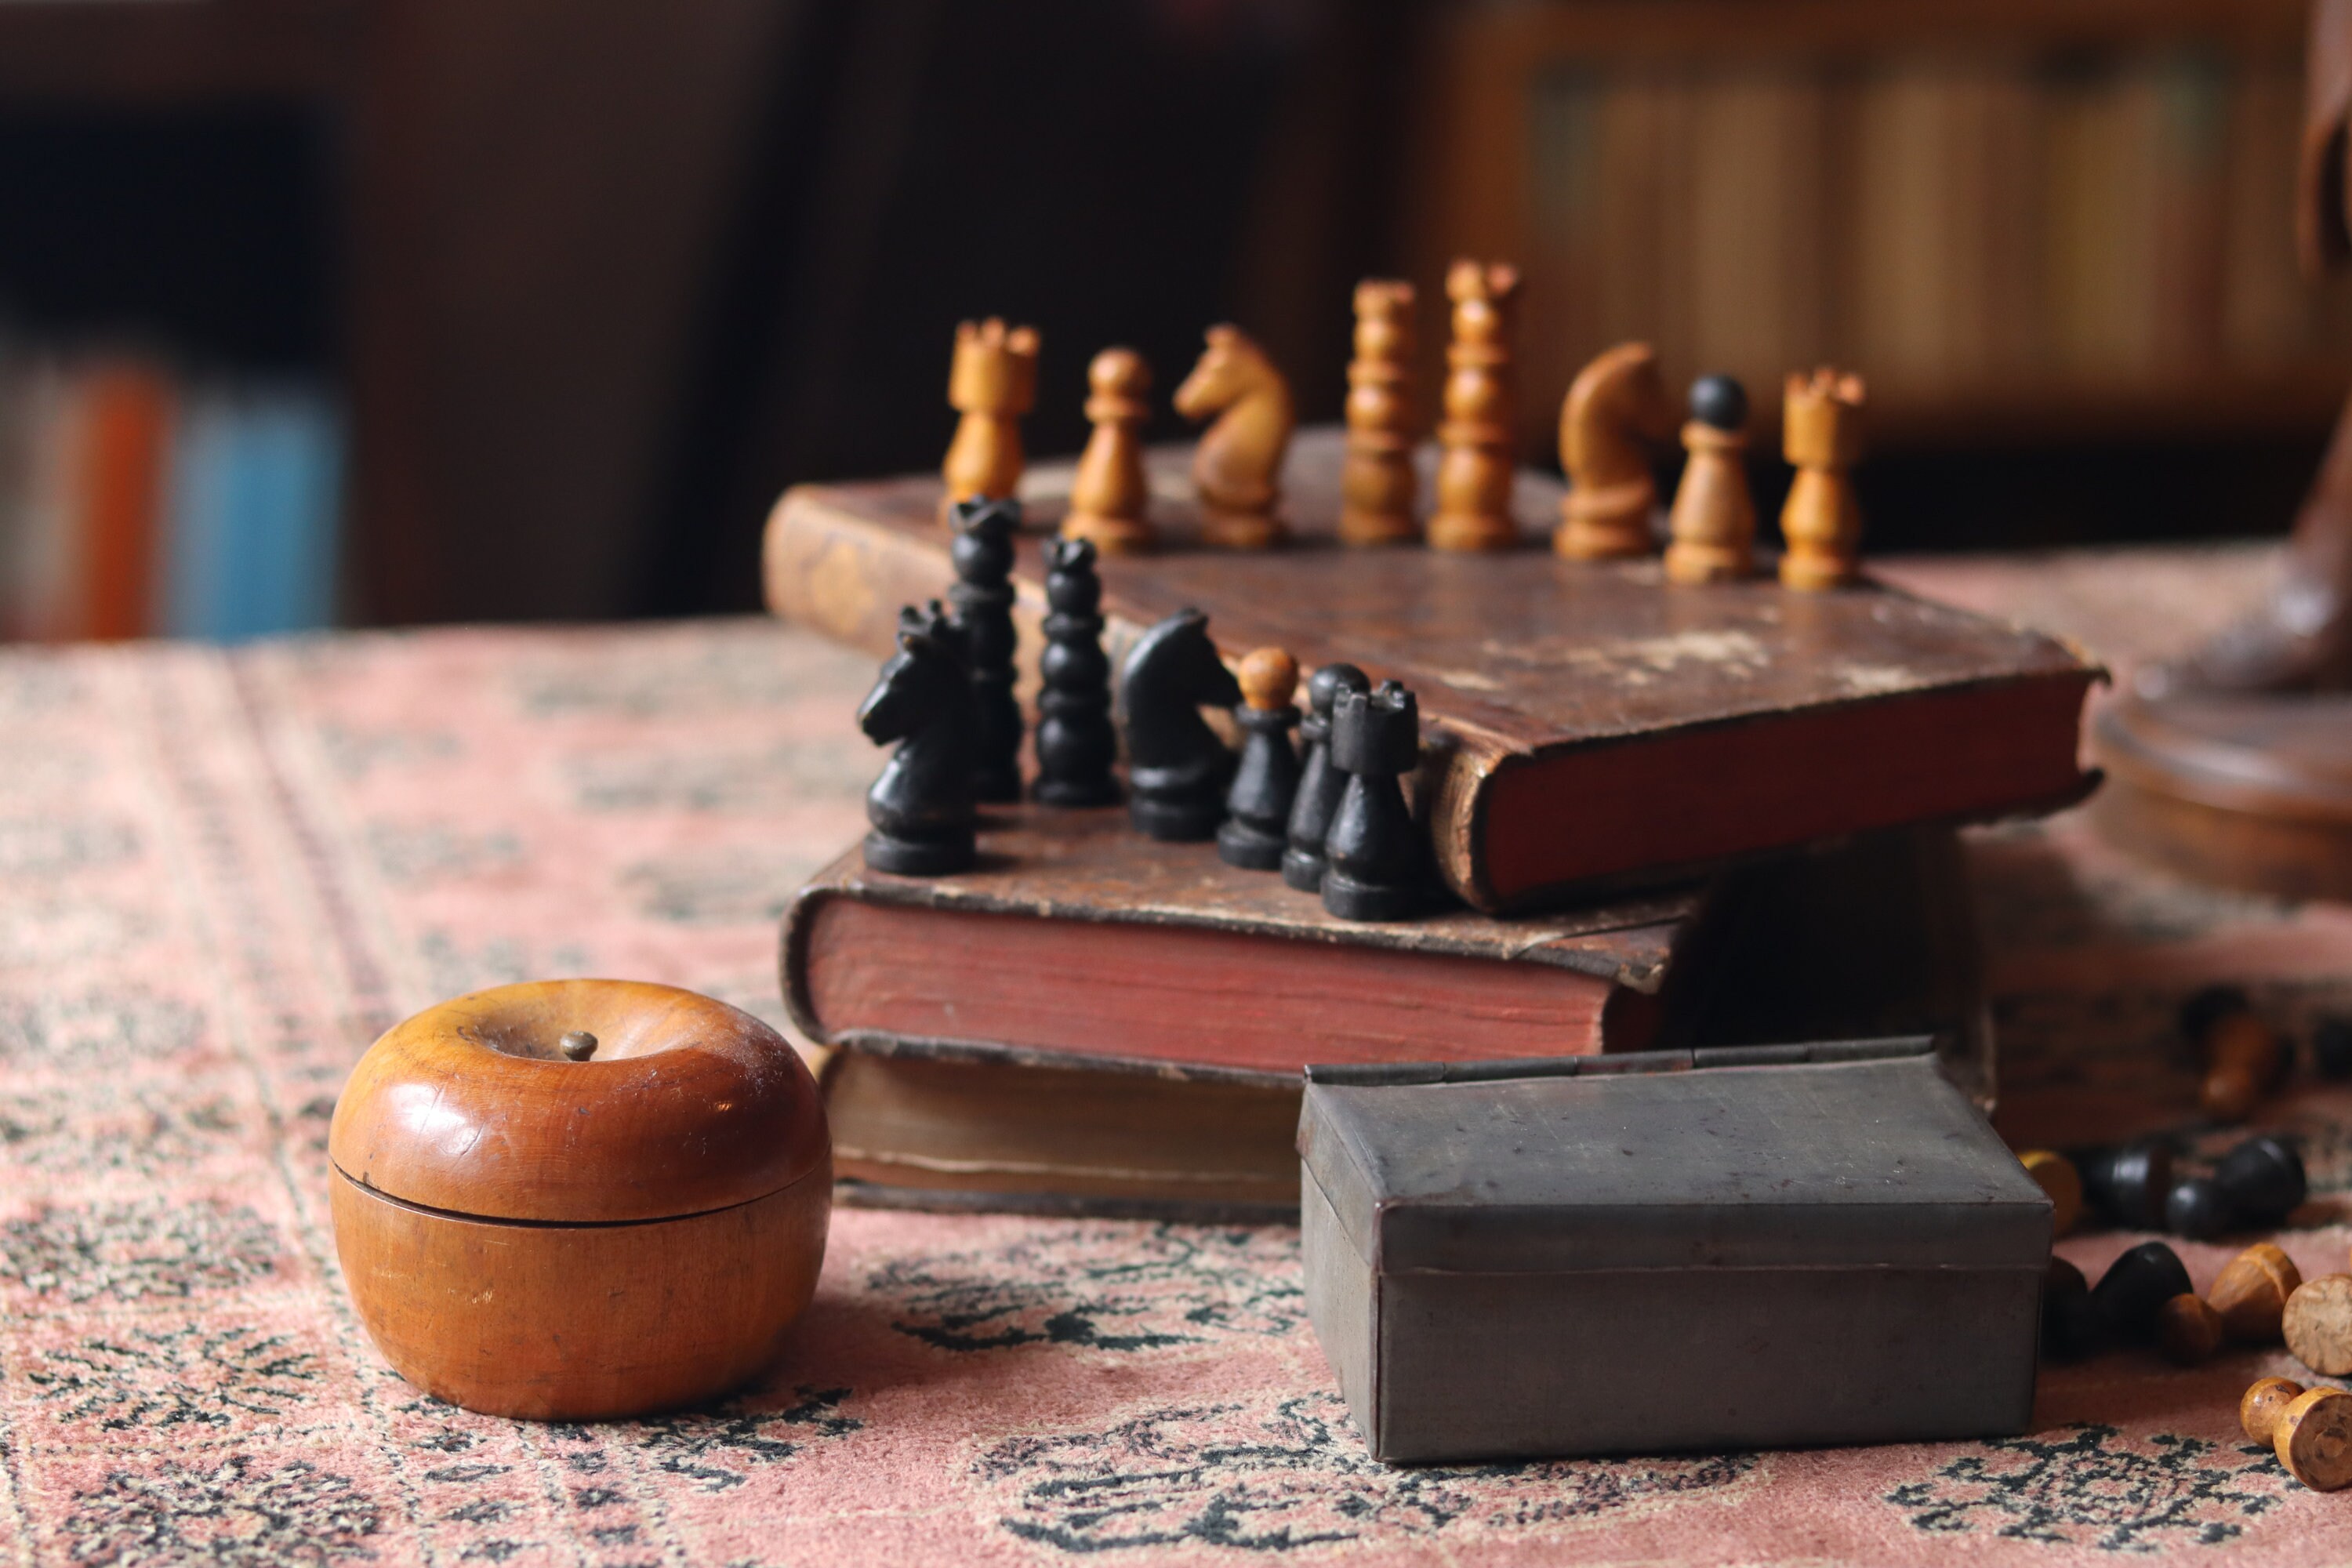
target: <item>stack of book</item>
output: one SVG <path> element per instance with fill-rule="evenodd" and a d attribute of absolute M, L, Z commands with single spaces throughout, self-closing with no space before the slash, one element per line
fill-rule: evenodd
<path fill-rule="evenodd" d="M 251 384 L 192 376 L 154 357 L 126 352 L 62 353 L 0 348 L 0 637 L 17 639 L 125 638 L 158 634 L 226 640 L 332 624 L 341 510 L 341 426 L 331 402 L 303 384 Z"/>
<path fill-rule="evenodd" d="M 1935 1032 L 1957 1078 L 1989 1100 L 1993 1068 L 1976 985 L 1973 931 L 1955 824 L 2055 809 L 2091 787 L 2076 763 L 2080 710 L 2096 668 L 2044 637 L 1876 588 L 1796 595 L 1769 581 L 1670 591 L 1651 562 L 1587 565 L 1530 550 L 1479 556 L 1337 549 L 1336 439 L 1310 432 L 1294 448 L 1287 491 L 1297 545 L 1245 556 L 1189 548 L 1189 507 L 1157 507 L 1165 551 L 1101 563 L 1113 653 L 1161 616 L 1195 603 L 1226 658 L 1275 643 L 1308 668 L 1341 658 L 1417 691 L 1426 751 L 1414 792 L 1444 896 L 1423 920 L 1350 923 L 1269 874 L 1226 867 L 1211 845 L 1157 843 L 1133 830 L 1123 809 L 990 808 L 973 870 L 933 879 L 876 873 L 854 847 L 797 894 L 783 924 L 783 987 L 795 1025 L 828 1054 L 823 1074 L 845 1194 L 864 1202 L 1202 1214 L 1295 1214 L 1299 1070 L 1310 1063 L 1485 1061 Z M 934 479 L 796 489 L 770 520 L 766 585 L 772 608 L 883 657 L 897 604 L 942 596 L 953 575 Z M 1034 532 L 1018 549 L 1022 681 L 1034 690 L 1042 567 Z M 1033 475 L 1030 526 L 1049 530 L 1059 513 L 1053 472 Z M 1520 500 L 1530 521 L 1550 515 L 1559 488 L 1523 475 Z M 1180 451 L 1154 454 L 1160 489 L 1181 472 Z"/>

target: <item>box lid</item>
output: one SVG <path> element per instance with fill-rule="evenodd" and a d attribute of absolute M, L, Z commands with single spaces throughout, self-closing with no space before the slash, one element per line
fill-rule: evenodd
<path fill-rule="evenodd" d="M 1504 1063 L 1309 1070 L 1298 1138 L 1302 1157 L 1357 1251 L 1378 1272 L 1549 1273 L 1610 1269 L 1829 1266 L 2042 1268 L 2049 1251 L 2051 1205 L 1976 1108 L 1937 1071 L 1927 1038 Z"/>

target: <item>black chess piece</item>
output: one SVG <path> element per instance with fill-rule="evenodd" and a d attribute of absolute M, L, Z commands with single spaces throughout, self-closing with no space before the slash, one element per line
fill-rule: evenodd
<path fill-rule="evenodd" d="M 1285 884 L 1298 890 L 1318 893 L 1327 867 L 1323 847 L 1349 776 L 1331 763 L 1329 754 L 1332 707 L 1339 690 L 1369 691 L 1370 684 L 1364 672 L 1351 664 L 1333 663 L 1320 667 L 1307 681 L 1307 710 L 1300 729 L 1306 752 L 1287 826 L 1287 846 L 1281 863 Z"/>
<path fill-rule="evenodd" d="M 1324 845 L 1328 868 L 1320 886 L 1325 909 L 1335 916 L 1354 921 L 1391 921 L 1407 918 L 1422 906 L 1428 893 L 1427 845 L 1405 802 L 1399 776 L 1417 766 L 1419 752 L 1417 703 L 1412 693 L 1391 679 L 1369 693 L 1341 689 L 1334 698 L 1329 760 L 1349 777 Z"/>
<path fill-rule="evenodd" d="M 926 611 L 902 608 L 898 634 L 898 650 L 885 663 L 876 685 L 857 710 L 860 728 L 875 743 L 901 742 L 867 794 L 867 814 L 873 828 L 863 843 L 866 862 L 877 871 L 931 877 L 966 869 L 974 862 L 976 816 L 971 761 L 975 703 L 961 632 L 934 600 Z"/>
<path fill-rule="evenodd" d="M 1300 721 L 1299 710 L 1292 701 L 1297 683 L 1297 661 L 1283 648 L 1255 649 L 1240 662 L 1239 683 L 1244 701 L 1233 710 L 1233 718 L 1244 733 L 1238 763 L 1227 797 L 1227 818 L 1217 833 L 1220 858 L 1234 867 L 1265 871 L 1278 870 L 1285 856 L 1286 828 L 1301 768 L 1290 732 Z"/>
<path fill-rule="evenodd" d="M 1138 829 L 1154 839 L 1181 843 L 1213 837 L 1224 816 L 1224 792 L 1234 769 L 1234 754 L 1200 716 L 1202 706 L 1231 707 L 1241 700 L 1240 688 L 1208 637 L 1206 615 L 1188 606 L 1148 629 L 1129 652 L 1120 678 L 1125 715 L 1131 817 Z"/>
<path fill-rule="evenodd" d="M 2042 1334 L 2044 1351 L 2059 1360 L 2083 1359 L 2100 1348 L 2105 1339 L 2105 1327 L 2097 1310 L 2093 1307 L 2087 1284 L 2080 1269 L 2066 1259 L 2053 1257 L 2048 1264 L 2042 1298 Z"/>
<path fill-rule="evenodd" d="M 2120 1340 L 2144 1339 L 2153 1331 L 2158 1310 L 2173 1297 L 2193 1291 L 2189 1275 L 2177 1254 L 2166 1243 L 2151 1241 L 2128 1250 L 2112 1263 L 2090 1295 L 2107 1332 Z"/>
<path fill-rule="evenodd" d="M 2164 1223 L 2164 1205 L 2172 1185 L 2172 1158 L 2169 1149 L 2161 1143 L 2145 1142 L 2116 1148 L 2075 1152 L 2071 1155 L 2082 1178 L 2086 1198 L 2093 1209 L 2110 1225 L 2130 1228 L 2160 1228 Z"/>
<path fill-rule="evenodd" d="M 2270 1134 L 2257 1134 L 2239 1143 L 2217 1163 L 2212 1181 L 2242 1224 L 2251 1227 L 2268 1227 L 2283 1223 L 2307 1196 L 2307 1179 L 2302 1158 L 2293 1145 Z"/>
<path fill-rule="evenodd" d="M 2165 1201 L 2165 1228 L 2170 1233 L 2191 1240 L 2209 1240 L 2234 1227 L 2240 1218 L 2218 1184 L 2211 1178 L 2193 1175 L 2176 1181 Z"/>
<path fill-rule="evenodd" d="M 2332 1081 L 2352 1079 L 2352 1019 L 2331 1015 L 2321 1016 L 2315 1021 L 2312 1033 L 2314 1064 L 2322 1078 Z"/>
<path fill-rule="evenodd" d="M 973 788 L 976 800 L 990 803 L 1014 802 L 1022 796 L 1018 758 L 1024 727 L 1014 688 L 1017 639 L 1013 616 L 1016 595 L 1010 579 L 1021 515 L 1017 500 L 975 498 L 955 502 L 950 516 L 953 533 L 950 554 L 958 579 L 948 593 L 963 639 L 970 679 L 974 690 Z"/>
<path fill-rule="evenodd" d="M 1063 808 L 1115 804 L 1120 793 L 1114 771 L 1118 742 L 1112 724 L 1108 659 L 1102 647 L 1101 586 L 1096 568 L 1096 547 L 1090 540 L 1055 540 L 1045 543 L 1047 615 L 1043 625 L 1046 643 L 1040 658 L 1041 691 L 1034 744 L 1038 771 L 1034 795 L 1041 803 Z"/>

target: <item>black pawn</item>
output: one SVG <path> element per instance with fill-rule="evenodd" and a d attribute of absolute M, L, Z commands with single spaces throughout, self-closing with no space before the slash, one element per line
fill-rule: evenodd
<path fill-rule="evenodd" d="M 2173 1184 L 2165 1204 L 2165 1228 L 2172 1234 L 2192 1240 L 2209 1240 L 2234 1227 L 2240 1218 L 2218 1184 L 2207 1176 L 2189 1176 Z"/>
<path fill-rule="evenodd" d="M 2073 1155 L 2091 1206 L 2110 1225 L 2121 1227 L 2155 1229 L 2163 1227 L 2165 1204 L 2172 1185 L 2172 1160 L 2169 1149 L 2161 1143 L 2138 1143 L 2114 1149 L 2086 1151 Z"/>
<path fill-rule="evenodd" d="M 1117 802 L 1120 792 L 1114 773 L 1117 748 L 1109 689 L 1110 666 L 1101 643 L 1100 584 L 1096 569 L 1096 547 L 1090 540 L 1056 540 L 1045 544 L 1047 615 L 1043 625 L 1046 643 L 1040 658 L 1039 716 L 1034 742 L 1038 769 L 1034 793 L 1040 803 L 1061 807 L 1097 806 Z"/>
<path fill-rule="evenodd" d="M 2303 1161 L 2293 1145 L 2265 1133 L 2243 1140 L 2218 1163 L 2212 1179 L 2226 1203 L 2245 1226 L 2269 1227 L 2284 1221 L 2307 1196 L 2307 1181 Z"/>
<path fill-rule="evenodd" d="M 1319 668 L 1307 681 L 1308 707 L 1300 730 L 1306 755 L 1287 826 L 1287 847 L 1282 858 L 1282 875 L 1288 887 L 1308 892 L 1319 892 L 1327 866 L 1323 847 L 1349 777 L 1330 763 L 1329 742 L 1334 700 L 1340 690 L 1369 691 L 1370 683 L 1360 668 L 1347 663 L 1333 663 Z"/>
<path fill-rule="evenodd" d="M 1691 418 L 1717 429 L 1737 432 L 1745 427 L 1748 416 L 1748 398 L 1743 384 L 1736 378 L 1723 374 L 1700 376 L 1691 386 L 1688 402 Z"/>
<path fill-rule="evenodd" d="M 865 861 L 874 869 L 900 875 L 938 876 L 968 869 L 975 858 L 975 810 L 971 755 L 975 698 L 962 650 L 961 632 L 934 600 L 927 611 L 902 608 L 898 634 L 898 650 L 884 665 L 876 685 L 858 709 L 861 730 L 877 743 L 900 742 L 866 795 L 867 814 L 873 828 L 864 842 Z"/>
<path fill-rule="evenodd" d="M 1412 693 L 1391 679 L 1371 692 L 1340 691 L 1334 700 L 1330 755 L 1332 763 L 1349 776 L 1324 845 L 1328 866 L 1320 889 L 1326 910 L 1336 916 L 1354 921 L 1394 921 L 1412 915 L 1427 896 L 1426 846 L 1404 800 L 1399 777 L 1418 765 L 1418 707 Z"/>
<path fill-rule="evenodd" d="M 1019 757 L 1024 724 L 1014 689 L 1017 638 L 1013 617 L 1015 596 L 1010 579 L 1021 515 L 1016 500 L 977 498 L 956 502 L 951 512 L 951 561 L 958 579 L 949 594 L 964 640 L 969 674 L 975 698 L 973 756 L 975 798 L 984 803 L 1014 802 L 1021 797 Z"/>
<path fill-rule="evenodd" d="M 2106 1331 L 2118 1340 L 2146 1339 L 2153 1331 L 2158 1310 L 2173 1297 L 2193 1291 L 2189 1275 L 2176 1253 L 2163 1242 L 2147 1242 L 2125 1252 L 2108 1268 L 2090 1296 Z"/>
<path fill-rule="evenodd" d="M 1291 702 L 1297 688 L 1297 662 L 1279 648 L 1261 648 L 1244 657 L 1239 668 L 1239 683 L 1244 701 L 1231 711 L 1244 736 L 1238 764 L 1226 798 L 1227 817 L 1216 835 L 1221 859 L 1244 869 L 1275 871 L 1282 866 L 1286 843 L 1286 831 L 1300 775 L 1300 763 L 1290 732 L 1301 721 L 1298 709 Z"/>
<path fill-rule="evenodd" d="M 2044 1352 L 2060 1360 L 2077 1360 L 2098 1350 L 2105 1335 L 2099 1313 L 2092 1305 L 2089 1289 L 2081 1270 L 2066 1259 L 2053 1257 L 2048 1264 L 2042 1298 L 2042 1336 Z"/>

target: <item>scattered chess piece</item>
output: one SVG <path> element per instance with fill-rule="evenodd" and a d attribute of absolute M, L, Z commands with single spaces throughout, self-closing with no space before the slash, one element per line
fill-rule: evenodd
<path fill-rule="evenodd" d="M 1332 763 L 1329 752 L 1332 709 L 1341 690 L 1368 691 L 1371 683 L 1360 669 L 1351 664 L 1335 663 L 1320 667 L 1307 681 L 1308 708 L 1301 728 L 1306 753 L 1286 829 L 1287 846 L 1281 865 L 1286 885 L 1305 892 L 1319 892 L 1327 868 L 1324 847 L 1332 820 L 1348 783 L 1348 774 Z"/>
<path fill-rule="evenodd" d="M 2352 1275 L 2332 1274 L 2305 1281 L 2290 1293 L 2282 1314 L 2282 1335 L 2290 1352 L 2313 1371 L 2330 1377 L 2352 1374 Z"/>
<path fill-rule="evenodd" d="M 2062 1237 L 2069 1233 L 2079 1221 L 2084 1201 L 2083 1182 L 2073 1163 L 2061 1153 L 2046 1150 L 2027 1150 L 2019 1154 L 2021 1164 L 2053 1201 L 2053 1237 Z"/>
<path fill-rule="evenodd" d="M 975 859 L 975 809 L 972 760 L 975 702 L 959 633 L 935 600 L 927 611 L 901 610 L 897 648 L 857 711 L 860 728 L 875 743 L 901 742 L 867 794 L 867 814 L 873 828 L 863 843 L 866 861 L 875 870 L 911 876 L 938 876 L 967 869 Z"/>
<path fill-rule="evenodd" d="M 2224 1121 L 2242 1121 L 2284 1074 L 2286 1055 L 2277 1032 L 2254 1012 L 2244 992 L 2233 986 L 2213 986 L 2195 994 L 2181 1007 L 2181 1031 L 2198 1046 L 2207 1070 L 2200 1090 L 2200 1103 L 2209 1115 Z"/>
<path fill-rule="evenodd" d="M 1412 694 L 1392 679 L 1368 693 L 1342 689 L 1334 696 L 1329 761 L 1349 777 L 1325 842 L 1328 868 L 1321 883 L 1322 900 L 1328 912 L 1352 921 L 1396 921 L 1412 915 L 1426 897 L 1426 842 L 1405 801 L 1399 777 L 1417 767 L 1419 756 L 1418 705 Z"/>
<path fill-rule="evenodd" d="M 1862 519 L 1849 470 L 1860 458 L 1865 387 L 1862 377 L 1822 366 L 1808 375 L 1791 373 L 1784 386 L 1783 455 L 1797 470 L 1781 512 L 1780 525 L 1787 549 L 1779 566 L 1783 586 L 1810 592 L 1846 586 L 1858 579 Z"/>
<path fill-rule="evenodd" d="M 1034 794 L 1040 802 L 1052 806 L 1078 807 L 1109 805 L 1120 798 L 1114 770 L 1118 743 L 1112 722 L 1108 660 L 1102 646 L 1101 589 L 1092 541 L 1055 539 L 1045 544 L 1047 614 L 1043 625 L 1045 645 L 1040 658 L 1039 715 L 1034 742 L 1038 772 Z"/>
<path fill-rule="evenodd" d="M 1354 353 L 1347 371 L 1349 392 L 1345 405 L 1347 441 L 1340 482 L 1342 502 L 1338 531 L 1343 544 L 1363 546 L 1410 542 L 1420 535 L 1412 514 L 1419 487 L 1413 463 L 1414 430 L 1412 384 L 1413 287 L 1403 280 L 1365 279 L 1355 289 Z"/>
<path fill-rule="evenodd" d="M 2042 1330 L 2044 1352 L 2061 1360 L 2079 1360 L 2094 1353 L 2105 1343 L 2105 1326 L 2092 1301 L 2087 1283 L 2080 1269 L 2065 1258 L 2052 1257 L 2045 1274 Z"/>
<path fill-rule="evenodd" d="M 1742 384 L 1728 375 L 1707 375 L 1694 383 L 1690 395 L 1690 419 L 1683 426 L 1682 437 L 1688 458 L 1670 513 L 1671 542 L 1664 554 L 1664 571 L 1671 583 L 1700 584 L 1741 580 L 1752 575 L 1756 516 L 1744 464 L 1748 400 Z"/>
<path fill-rule="evenodd" d="M 1263 550 L 1282 542 L 1286 531 L 1277 513 L 1281 468 L 1297 420 L 1287 381 L 1255 342 L 1231 324 L 1210 327 L 1203 353 L 1172 397 L 1179 415 L 1194 422 L 1218 416 L 1196 445 L 1192 471 L 1202 512 L 1202 542 L 1218 549 Z"/>
<path fill-rule="evenodd" d="M 2247 1247 L 2227 1265 L 2207 1293 L 2207 1300 L 2217 1310 L 2231 1338 L 2245 1344 L 2270 1344 L 2281 1342 L 2285 1304 L 2303 1281 L 2294 1263 L 2275 1245 L 2264 1243 Z"/>
<path fill-rule="evenodd" d="M 1010 580 L 1014 556 L 1013 541 L 1020 527 L 1020 503 L 1011 500 L 975 499 L 958 501 L 952 508 L 951 561 L 958 581 L 949 589 L 974 693 L 973 793 L 983 803 L 1016 802 L 1022 797 L 1019 756 L 1024 732 L 1022 710 L 1014 694 L 1016 639 L 1013 614 L 1016 595 Z"/>
<path fill-rule="evenodd" d="M 1018 421 L 1034 408 L 1039 338 L 1034 327 L 1008 328 L 1000 318 L 980 322 L 964 321 L 958 326 L 949 386 L 949 403 L 961 416 L 942 467 L 946 507 L 969 499 L 1009 499 L 1013 495 L 1026 464 Z"/>
<path fill-rule="evenodd" d="M 1157 841 L 1187 842 L 1212 838 L 1224 816 L 1224 793 L 1234 768 L 1234 755 L 1201 717 L 1202 706 L 1234 707 L 1243 695 L 1207 633 L 1207 618 L 1200 610 L 1187 607 L 1148 629 L 1130 650 L 1121 675 L 1121 705 L 1125 712 L 1131 818 L 1139 830 Z"/>
<path fill-rule="evenodd" d="M 2242 1225 L 2260 1227 L 2282 1224 L 2306 1199 L 2308 1188 L 2303 1160 L 2293 1145 L 2271 1134 L 2258 1134 L 2238 1143 L 2216 1165 L 2213 1180 Z"/>
<path fill-rule="evenodd" d="M 1553 537 L 1556 552 L 1568 558 L 1588 560 L 1643 556 L 1654 551 L 1653 523 L 1658 500 L 1650 450 L 1673 440 L 1677 413 L 1660 375 L 1654 352 L 1648 343 L 1628 342 L 1605 351 L 1580 371 L 1563 402 L 1559 426 L 1559 453 L 1570 487 L 1560 503 L 1561 521 Z"/>
<path fill-rule="evenodd" d="M 2324 1079 L 2339 1082 L 2352 1078 L 2352 1020 L 2339 1016 L 2324 1016 L 2315 1020 L 2311 1037 L 2315 1068 Z"/>
<path fill-rule="evenodd" d="M 2115 1259 L 2092 1292 L 2092 1300 L 2111 1337 L 2122 1341 L 2143 1340 L 2154 1331 L 2158 1310 L 2172 1298 L 2193 1290 L 2188 1271 L 2176 1253 L 2166 1243 L 2151 1241 L 2132 1248 Z"/>
<path fill-rule="evenodd" d="M 1233 710 L 1234 721 L 1244 733 L 1238 763 L 1227 797 L 1227 818 L 1218 831 L 1219 857 L 1230 865 L 1265 872 L 1280 869 L 1286 844 L 1286 830 L 1299 779 L 1300 765 L 1290 731 L 1300 723 L 1299 710 L 1292 702 L 1297 681 L 1297 662 L 1282 648 L 1256 648 L 1241 661 L 1238 677 L 1244 702 Z"/>
<path fill-rule="evenodd" d="M 1103 555 L 1139 553 L 1151 550 L 1158 535 L 1148 519 L 1150 490 L 1142 457 L 1141 430 L 1150 415 L 1150 372 L 1143 358 L 1133 350 L 1114 346 L 1096 355 L 1088 368 L 1090 395 L 1084 410 L 1093 428 L 1073 477 L 1068 511 L 1060 526 L 1062 538 L 1090 540 Z"/>
<path fill-rule="evenodd" d="M 2172 1185 L 2172 1159 L 2168 1148 L 2159 1143 L 2137 1143 L 2107 1150 L 2079 1152 L 2073 1157 L 2092 1208 L 2110 1225 L 2128 1228 L 2157 1228 L 2162 1226 L 2164 1204 Z"/>
<path fill-rule="evenodd" d="M 2266 1377 L 2251 1386 L 2241 1399 L 2241 1427 L 2252 1441 L 2271 1443 L 2281 1463 L 2297 1481 L 2315 1491 L 2334 1491 L 2352 1483 L 2352 1394 L 2330 1386 L 2309 1389 L 2284 1378 Z"/>
<path fill-rule="evenodd" d="M 2202 1364 L 2219 1352 L 2223 1340 L 2223 1322 L 2219 1313 L 2203 1299 L 2192 1293 L 2179 1294 L 2164 1302 L 2158 1310 L 2154 1326 L 2155 1338 L 2161 1352 L 2179 1365 L 2190 1366 Z"/>
<path fill-rule="evenodd" d="M 1438 430 L 1441 455 L 1436 481 L 1436 510 L 1428 526 L 1428 544 L 1444 551 L 1488 551 L 1512 548 L 1518 541 L 1511 507 L 1516 473 L 1514 426 L 1517 414 L 1511 336 L 1520 275 L 1509 265 L 1484 265 L 1465 259 L 1454 262 L 1445 285 L 1453 308 L 1443 419 Z"/>
<path fill-rule="evenodd" d="M 2193 1240 L 2209 1240 L 2234 1227 L 2239 1219 L 2216 1183 L 2210 1177 L 2192 1175 L 2176 1181 L 2168 1193 L 2165 1205 L 2165 1228 L 2171 1234 Z"/>

